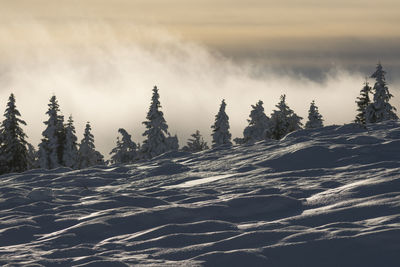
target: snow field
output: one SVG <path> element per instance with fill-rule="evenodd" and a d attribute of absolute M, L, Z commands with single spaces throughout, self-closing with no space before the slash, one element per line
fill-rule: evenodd
<path fill-rule="evenodd" d="M 400 255 L 400 122 L 392 121 L 374 125 L 364 129 L 352 124 L 343 126 L 330 126 L 315 130 L 302 130 L 291 133 L 280 141 L 263 141 L 253 145 L 235 146 L 231 149 L 217 148 L 192 154 L 184 152 L 170 152 L 153 159 L 125 166 L 95 167 L 82 170 L 63 168 L 51 170 L 34 170 L 19 174 L 8 174 L 0 177 L 0 266 L 129 266 L 136 265 L 176 266 L 399 266 Z"/>

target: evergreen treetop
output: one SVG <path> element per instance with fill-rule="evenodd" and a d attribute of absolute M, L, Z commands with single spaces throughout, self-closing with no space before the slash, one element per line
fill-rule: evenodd
<path fill-rule="evenodd" d="M 319 112 L 318 108 L 315 104 L 315 101 L 313 100 L 310 105 L 310 107 L 308 113 L 308 120 L 305 125 L 305 128 L 308 129 L 318 128 L 323 127 L 323 120 L 322 116 Z"/>
<path fill-rule="evenodd" d="M 268 116 L 267 116 L 264 111 L 263 103 L 260 99 L 255 105 L 251 105 L 252 109 L 250 113 L 248 121 L 249 125 L 244 129 L 243 134 L 243 138 L 242 142 L 245 143 L 250 142 L 254 142 L 266 139 L 269 126 L 269 120 Z"/>
<path fill-rule="evenodd" d="M 232 145 L 231 140 L 231 134 L 229 131 L 230 126 L 229 125 L 229 118 L 225 111 L 226 105 L 225 100 L 222 100 L 218 114 L 215 117 L 215 123 L 210 127 L 213 129 L 212 138 L 212 148 L 217 147 L 223 145 L 230 146 Z"/>
<path fill-rule="evenodd" d="M 91 129 L 90 122 L 87 122 L 85 128 L 84 132 L 84 136 L 81 142 L 80 146 L 84 146 L 86 149 L 86 147 L 91 150 L 94 150 L 95 148 L 94 141 L 94 137 L 92 133 L 91 134 Z"/>
<path fill-rule="evenodd" d="M 171 150 L 171 145 L 176 145 L 170 142 L 171 140 L 167 139 L 170 135 L 168 132 L 168 126 L 161 110 L 161 105 L 159 99 L 158 87 L 154 86 L 152 98 L 150 107 L 146 117 L 147 120 L 142 123 L 146 126 L 146 130 L 143 134 L 146 138 L 143 143 L 141 147 L 141 155 L 146 158 L 151 158 Z"/>
<path fill-rule="evenodd" d="M 201 135 L 199 130 L 196 130 L 196 132 L 190 136 L 193 138 L 188 139 L 187 145 L 184 147 L 183 148 L 184 151 L 193 152 L 198 152 L 204 150 L 209 149 L 207 142 L 206 143 Z"/>
<path fill-rule="evenodd" d="M 103 155 L 102 157 L 101 153 L 95 150 L 94 140 L 94 136 L 91 132 L 91 127 L 89 122 L 88 121 L 85 127 L 84 136 L 79 147 L 79 152 L 78 150 L 79 158 L 79 168 L 86 168 L 91 166 L 104 164 Z"/>
<path fill-rule="evenodd" d="M 67 123 L 65 127 L 65 135 L 62 156 L 63 154 L 63 165 L 67 167 L 73 168 L 77 168 L 78 166 L 78 153 L 76 132 L 75 128 L 73 124 L 73 119 L 70 115 Z"/>
<path fill-rule="evenodd" d="M 363 87 L 360 91 L 360 96 L 356 98 L 359 99 L 356 101 L 358 114 L 357 112 L 357 114 L 354 122 L 362 125 L 366 123 L 366 112 L 367 108 L 371 103 L 371 101 L 369 95 L 371 93 L 372 89 L 369 84 L 367 78 L 366 80 Z"/>
<path fill-rule="evenodd" d="M 131 140 L 131 135 L 129 135 L 125 129 L 121 128 L 117 131 L 122 135 L 122 139 L 121 140 L 118 136 L 117 139 L 117 143 L 116 147 L 112 149 L 110 153 L 111 157 L 111 163 L 116 164 L 120 163 L 124 164 L 132 162 L 136 159 L 137 159 L 137 150 L 136 152 L 137 147 L 136 143 Z"/>
<path fill-rule="evenodd" d="M 28 143 L 26 140 L 27 137 L 20 125 L 26 125 L 26 122 L 19 118 L 21 115 L 16 106 L 16 102 L 14 94 L 11 94 L 8 100 L 7 106 L 4 115 L 5 118 L 1 124 L 0 130 L 1 134 L 0 155 L 1 155 L 0 162 L 1 162 L 0 171 L 1 173 L 10 172 L 22 172 L 28 169 L 29 162 L 28 155 L 28 148 L 27 150 Z"/>
<path fill-rule="evenodd" d="M 376 81 L 373 88 L 374 93 L 373 102 L 367 107 L 366 114 L 366 123 L 373 123 L 380 122 L 388 120 L 392 120 L 399 119 L 395 112 L 396 108 L 392 106 L 389 102 L 393 95 L 389 91 L 388 87 L 386 83 L 385 75 L 386 73 L 383 69 L 382 64 L 378 63 L 376 70 L 371 76 L 371 78 L 375 78 Z"/>
<path fill-rule="evenodd" d="M 62 157 L 64 142 L 65 134 L 65 130 L 63 124 L 64 119 L 62 115 L 59 114 L 60 110 L 59 107 L 58 102 L 55 95 L 53 95 L 50 100 L 50 102 L 48 105 L 49 109 L 46 113 L 49 117 L 49 119 L 43 123 L 48 127 L 42 132 L 43 137 L 41 142 L 39 145 L 39 164 L 41 168 L 51 169 L 62 165 Z"/>
<path fill-rule="evenodd" d="M 273 111 L 270 121 L 269 136 L 274 139 L 280 139 L 289 133 L 296 130 L 301 129 L 302 124 L 301 122 L 302 118 L 296 114 L 289 107 L 286 103 L 286 95 L 282 95 L 280 98 L 280 102 L 275 106 L 279 109 Z"/>

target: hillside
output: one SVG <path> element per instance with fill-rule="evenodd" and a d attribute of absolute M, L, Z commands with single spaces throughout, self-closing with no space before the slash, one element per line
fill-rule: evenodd
<path fill-rule="evenodd" d="M 399 266 L 400 256 L 400 123 L 391 121 L 363 129 L 354 125 L 330 126 L 315 130 L 303 130 L 292 133 L 280 141 L 268 141 L 246 146 L 236 146 L 230 149 L 215 149 L 193 154 L 178 152 L 163 155 L 155 159 L 126 166 L 98 167 L 80 170 L 62 168 L 53 170 L 34 170 L 19 174 L 4 175 L 0 177 L 0 265 L 69 266 L 128 266 L 132 265 L 181 266 Z"/>

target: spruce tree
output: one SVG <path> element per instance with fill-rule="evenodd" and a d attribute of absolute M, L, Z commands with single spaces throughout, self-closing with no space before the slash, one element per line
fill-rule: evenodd
<path fill-rule="evenodd" d="M 32 145 L 28 143 L 28 169 L 35 169 L 41 167 L 39 166 L 38 155 L 38 151 Z"/>
<path fill-rule="evenodd" d="M 75 169 L 76 168 L 78 168 L 78 148 L 77 141 L 76 132 L 75 128 L 73 124 L 73 120 L 72 116 L 69 116 L 68 122 L 65 126 L 65 135 L 63 147 L 63 154 L 62 152 L 63 159 L 62 161 L 64 166 Z"/>
<path fill-rule="evenodd" d="M 198 152 L 200 151 L 209 149 L 209 148 L 207 144 L 201 135 L 199 130 L 196 130 L 196 132 L 190 136 L 193 138 L 189 139 L 188 140 L 187 145 L 184 147 L 183 148 L 184 151 L 193 152 Z"/>
<path fill-rule="evenodd" d="M 367 80 L 366 80 L 363 87 L 360 92 L 360 96 L 356 98 L 359 99 L 356 101 L 358 114 L 357 114 L 354 122 L 363 125 L 366 123 L 366 111 L 368 107 L 371 103 L 369 95 L 372 89 L 369 84 Z"/>
<path fill-rule="evenodd" d="M 254 142 L 267 139 L 266 138 L 269 125 L 269 119 L 264 112 L 263 102 L 260 100 L 255 104 L 257 105 L 251 105 L 252 109 L 250 113 L 248 121 L 249 125 L 244 129 L 243 134 L 243 143 Z"/>
<path fill-rule="evenodd" d="M 109 154 L 111 155 L 110 162 L 112 164 L 118 164 L 122 163 L 123 159 L 123 146 L 122 144 L 119 136 L 117 136 L 116 147 L 113 148 Z"/>
<path fill-rule="evenodd" d="M 49 107 L 48 111 L 46 113 L 50 118 L 44 122 L 47 127 L 42 133 L 43 137 L 39 146 L 39 165 L 41 168 L 50 169 L 55 168 L 62 165 L 62 157 L 63 145 L 65 136 L 65 132 L 63 124 L 63 117 L 60 113 L 58 102 L 55 95 L 53 95 L 50 100 Z"/>
<path fill-rule="evenodd" d="M 280 98 L 280 102 L 275 106 L 279 109 L 278 110 L 274 110 L 271 116 L 270 122 L 269 135 L 271 138 L 279 140 L 287 134 L 291 132 L 300 129 L 302 125 L 301 120 L 303 119 L 296 114 L 289 107 L 286 103 L 286 96 L 282 95 Z"/>
<path fill-rule="evenodd" d="M 121 128 L 117 131 L 122 135 L 122 137 L 121 141 L 119 137 L 117 137 L 117 146 L 110 152 L 111 158 L 111 163 L 114 164 L 124 164 L 132 162 L 137 159 L 138 155 L 137 154 L 137 145 L 132 141 L 131 136 L 132 135 L 129 135 L 125 129 Z"/>
<path fill-rule="evenodd" d="M 395 112 L 396 108 L 392 106 L 389 102 L 393 95 L 389 91 L 388 87 L 386 83 L 385 76 L 386 72 L 383 69 L 382 65 L 379 63 L 377 66 L 376 70 L 371 76 L 371 78 L 375 78 L 376 81 L 373 88 L 374 93 L 373 102 L 367 107 L 366 114 L 366 123 L 373 123 L 380 122 L 388 120 L 394 120 L 399 119 Z"/>
<path fill-rule="evenodd" d="M 58 161 L 59 165 L 64 166 L 64 154 L 65 149 L 64 147 L 66 143 L 66 131 L 64 123 L 64 116 L 60 114 L 58 118 L 57 131 L 57 136 L 58 146 L 57 153 Z"/>
<path fill-rule="evenodd" d="M 310 107 L 308 113 L 308 120 L 305 125 L 306 130 L 307 129 L 311 129 L 323 127 L 323 119 L 321 114 L 319 113 L 318 108 L 315 104 L 315 101 L 313 100 L 310 105 Z"/>
<path fill-rule="evenodd" d="M 85 127 L 84 136 L 79 146 L 79 152 L 78 150 L 79 160 L 79 167 L 80 169 L 85 168 L 96 165 L 103 165 L 104 163 L 104 158 L 101 154 L 101 153 L 95 150 L 94 140 L 94 136 L 91 132 L 91 127 L 89 122 L 88 121 Z"/>
<path fill-rule="evenodd" d="M 229 131 L 230 126 L 229 125 L 229 118 L 225 111 L 226 105 L 225 100 L 222 100 L 218 114 L 215 117 L 215 123 L 210 127 L 213 129 L 212 138 L 212 147 L 214 148 L 223 145 L 230 146 L 232 145 L 231 140 L 231 135 Z"/>
<path fill-rule="evenodd" d="M 169 133 L 169 137 L 168 135 L 166 142 L 167 142 L 168 151 L 177 151 L 179 148 L 179 143 L 178 138 L 176 134 L 173 136 L 172 137 Z"/>
<path fill-rule="evenodd" d="M 18 109 L 17 111 L 15 98 L 13 94 L 11 94 L 8 101 L 6 109 L 4 115 L 5 119 L 1 124 L 1 134 L 2 138 L 0 147 L 1 163 L 1 173 L 16 172 L 22 172 L 28 169 L 29 164 L 28 153 L 28 148 L 27 150 L 28 143 L 26 140 L 27 137 L 20 125 L 26 125 L 26 122 L 19 118 L 21 115 Z"/>
<path fill-rule="evenodd" d="M 146 130 L 143 134 L 144 137 L 146 137 L 141 148 L 141 155 L 145 158 L 151 158 L 166 152 L 171 149 L 171 143 L 166 139 L 170 136 L 168 132 L 168 126 L 164 118 L 160 103 L 159 98 L 158 88 L 154 85 L 152 98 L 150 107 L 146 117 L 147 120 L 142 123 L 146 126 Z"/>

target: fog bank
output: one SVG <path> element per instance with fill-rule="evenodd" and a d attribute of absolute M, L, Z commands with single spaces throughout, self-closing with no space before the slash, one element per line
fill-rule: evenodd
<path fill-rule="evenodd" d="M 16 95 L 17 105 L 28 125 L 25 129 L 30 141 L 35 145 L 39 143 L 46 118 L 47 105 L 50 97 L 55 94 L 58 98 L 62 113 L 66 116 L 73 115 L 79 140 L 82 139 L 84 125 L 87 120 L 91 122 L 97 148 L 107 157 L 109 152 L 115 144 L 118 128 L 122 127 L 132 134 L 134 141 L 142 142 L 143 124 L 150 103 L 152 86 L 157 85 L 160 90 L 162 108 L 171 133 L 178 135 L 181 147 L 185 144 L 188 137 L 197 129 L 210 141 L 211 127 L 222 99 L 226 99 L 228 112 L 233 137 L 241 136 L 250 112 L 250 105 L 255 104 L 259 99 L 263 100 L 267 116 L 271 113 L 281 94 L 286 94 L 289 106 L 306 121 L 308 107 L 311 101 L 315 100 L 325 120 L 325 124 L 341 124 L 349 122 L 354 118 L 356 109 L 355 102 L 364 81 L 364 77 L 372 73 L 347 72 L 339 67 L 333 68 L 326 73 L 324 81 L 320 82 L 297 75 L 293 76 L 274 70 L 274 66 L 264 62 L 262 69 L 258 64 L 249 62 L 240 64 L 204 46 L 184 40 L 161 29 L 138 28 L 132 25 L 125 29 L 127 36 L 122 36 L 114 31 L 113 27 L 103 23 L 70 29 L 74 34 L 66 40 L 51 29 L 38 23 L 18 47 L 7 48 L 14 53 L 1 54 L 2 62 L 0 66 L 0 94 L 1 104 L 4 110 L 8 95 L 12 92 Z M 0 31 L 0 39 L 21 38 L 19 34 L 12 34 L 19 29 L 17 25 L 8 31 Z M 400 93 L 396 84 L 389 84 L 389 88 L 395 97 L 392 102 L 396 107 L 400 107 Z M 372 72 L 376 62 L 371 62 Z"/>

